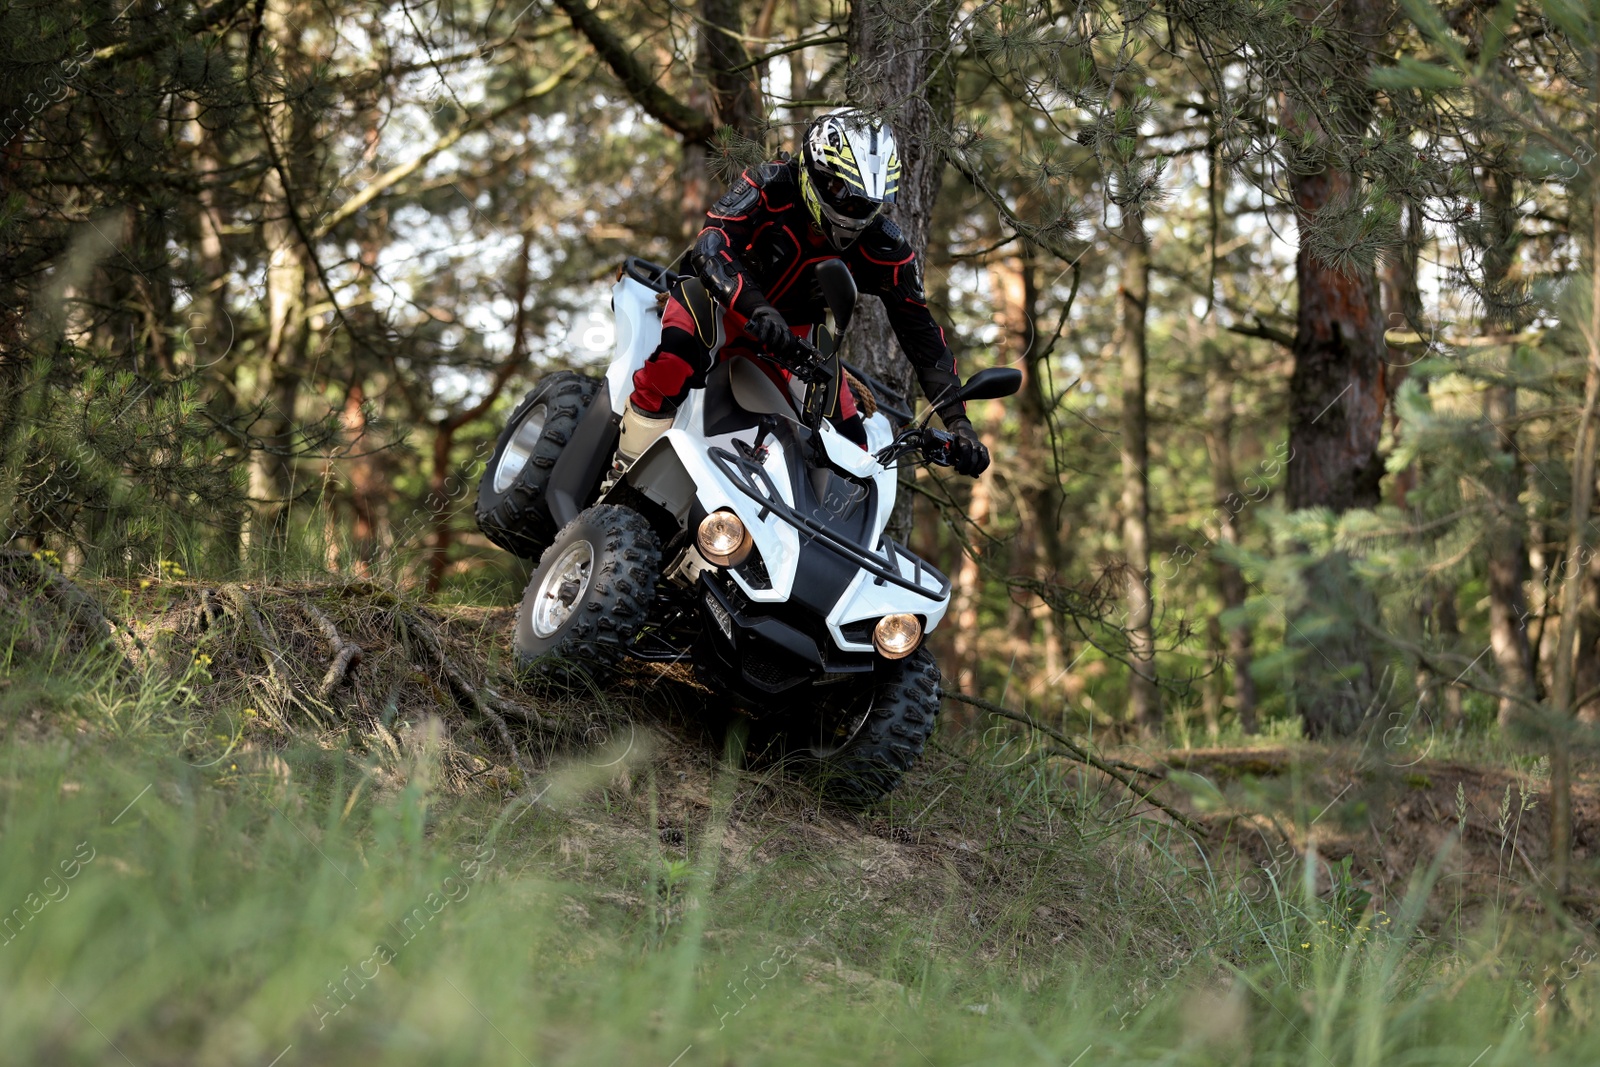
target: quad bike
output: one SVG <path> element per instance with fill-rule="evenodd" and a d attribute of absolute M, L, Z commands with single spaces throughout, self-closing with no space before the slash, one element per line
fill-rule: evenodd
<path fill-rule="evenodd" d="M 607 478 L 633 376 L 660 340 L 659 295 L 671 290 L 705 324 L 722 320 L 700 281 L 630 257 L 613 289 L 615 355 L 602 381 L 563 371 L 542 379 L 514 411 L 481 480 L 477 505 L 479 527 L 498 545 L 524 558 L 538 558 L 515 621 L 514 648 L 521 668 L 558 683 L 602 686 L 630 659 L 692 663 L 698 678 L 734 711 L 749 716 L 750 736 L 813 771 L 831 797 L 848 804 L 867 805 L 890 793 L 921 755 L 940 707 L 940 672 L 924 643 L 949 606 L 950 583 L 943 574 L 885 535 L 903 461 L 950 465 L 953 437 L 900 410 L 902 428 L 891 426 L 889 399 L 865 422 L 868 450 L 843 437 L 821 413 L 838 389 L 842 367 L 832 337 L 820 326 L 802 358 L 784 363 L 789 382 L 742 357 L 725 360 L 679 407 L 672 426 L 618 479 Z M 818 280 L 839 334 L 847 327 L 858 294 L 847 268 L 836 260 L 818 265 Z M 999 398 L 1020 388 L 1020 372 L 998 368 L 980 372 L 957 391 L 961 400 Z"/>

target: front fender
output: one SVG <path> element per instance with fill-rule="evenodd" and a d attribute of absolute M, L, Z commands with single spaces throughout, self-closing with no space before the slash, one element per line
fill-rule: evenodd
<path fill-rule="evenodd" d="M 772 588 L 754 588 L 737 569 L 728 573 L 752 602 L 783 602 L 789 600 L 799 559 L 799 531 L 771 513 L 762 518 L 757 504 L 738 490 L 706 456 L 707 442 L 676 426 L 656 441 L 631 468 L 626 478 L 634 488 L 673 514 L 684 529 L 688 527 L 695 503 L 705 512 L 725 509 L 733 511 L 745 525 L 767 569 Z M 766 467 L 778 489 L 792 498 L 793 492 L 779 446 L 771 443 Z M 711 444 L 731 444 L 731 437 L 714 439 Z"/>

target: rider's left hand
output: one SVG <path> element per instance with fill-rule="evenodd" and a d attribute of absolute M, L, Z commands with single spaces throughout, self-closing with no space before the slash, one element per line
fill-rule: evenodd
<path fill-rule="evenodd" d="M 970 421 L 964 418 L 958 418 L 946 424 L 955 436 L 952 446 L 952 465 L 957 473 L 975 478 L 981 475 L 990 463 L 990 452 L 980 439 Z"/>
<path fill-rule="evenodd" d="M 771 354 L 781 358 L 792 358 L 800 352 L 798 340 L 781 314 L 769 305 L 763 304 L 755 310 L 745 327 L 746 332 Z"/>

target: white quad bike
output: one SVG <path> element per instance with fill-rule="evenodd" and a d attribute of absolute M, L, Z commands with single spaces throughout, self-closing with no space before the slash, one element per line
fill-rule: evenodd
<path fill-rule="evenodd" d="M 724 360 L 682 404 L 670 429 L 611 485 L 608 474 L 633 376 L 660 341 L 660 295 L 670 290 L 713 332 L 722 317 L 699 280 L 629 257 L 613 290 L 616 349 L 603 381 L 564 371 L 543 378 L 513 412 L 481 479 L 477 523 L 495 544 L 537 562 L 515 624 L 514 646 L 520 667 L 559 683 L 604 686 L 627 659 L 692 663 L 699 680 L 750 721 L 750 738 L 809 768 L 832 798 L 859 807 L 886 796 L 920 757 L 940 707 L 940 671 L 923 642 L 949 608 L 947 577 L 884 534 L 895 503 L 901 460 L 950 464 L 952 437 L 899 409 L 903 430 L 890 426 L 888 397 L 865 423 L 868 451 L 843 436 L 821 414 L 837 391 L 841 366 L 833 339 L 820 326 L 805 359 L 785 364 L 794 377 L 784 389 L 748 358 Z M 847 267 L 835 260 L 818 266 L 818 283 L 842 335 L 858 295 Z M 957 391 L 962 400 L 997 398 L 1017 392 L 1020 372 L 998 368 L 980 372 Z"/>

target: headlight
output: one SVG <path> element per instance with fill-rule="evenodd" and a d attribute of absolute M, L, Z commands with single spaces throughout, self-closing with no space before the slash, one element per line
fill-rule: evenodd
<path fill-rule="evenodd" d="M 700 522 L 697 533 L 697 542 L 702 555 L 712 564 L 722 567 L 737 566 L 748 557 L 753 547 L 753 542 L 740 519 L 730 511 L 723 510 L 710 513 Z"/>
<path fill-rule="evenodd" d="M 922 624 L 914 614 L 892 614 L 880 619 L 874 630 L 873 640 L 878 653 L 888 659 L 901 659 L 915 651 L 922 637 Z"/>

